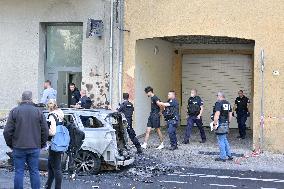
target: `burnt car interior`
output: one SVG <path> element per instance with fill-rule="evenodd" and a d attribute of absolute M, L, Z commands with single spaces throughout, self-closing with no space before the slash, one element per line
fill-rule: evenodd
<path fill-rule="evenodd" d="M 89 128 L 99 128 L 104 127 L 103 123 L 95 117 L 93 116 L 80 116 L 81 121 L 84 127 Z"/>

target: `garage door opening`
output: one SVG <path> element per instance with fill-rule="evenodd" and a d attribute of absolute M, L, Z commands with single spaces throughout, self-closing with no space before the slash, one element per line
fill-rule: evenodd
<path fill-rule="evenodd" d="M 168 90 L 174 89 L 181 106 L 181 125 L 186 126 L 186 115 L 187 103 L 191 89 L 197 89 L 199 95 L 204 101 L 203 126 L 208 127 L 211 121 L 210 116 L 212 113 L 212 108 L 216 100 L 216 93 L 220 91 L 224 92 L 228 101 L 233 105 L 237 96 L 239 90 L 243 90 L 245 95 L 253 102 L 253 68 L 254 40 L 225 37 L 207 36 L 174 36 L 172 37 L 165 37 L 159 38 L 138 40 L 136 44 L 135 81 L 135 101 L 136 111 L 135 115 L 136 129 L 138 133 L 142 134 L 145 130 L 147 119 L 150 109 L 150 101 L 145 95 L 143 91 L 145 87 L 149 85 L 153 87 L 156 94 L 165 102 Z M 252 120 L 253 108 L 251 102 L 250 106 L 251 114 L 246 123 L 250 140 L 250 148 L 252 145 Z M 237 123 L 236 118 L 233 118 L 230 128 L 237 133 Z"/>

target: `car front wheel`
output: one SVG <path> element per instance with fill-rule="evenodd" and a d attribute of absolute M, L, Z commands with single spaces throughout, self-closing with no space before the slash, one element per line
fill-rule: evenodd
<path fill-rule="evenodd" d="M 81 150 L 82 151 L 79 151 L 75 159 L 74 160 L 76 168 L 76 172 L 79 174 L 98 174 L 101 168 L 101 160 L 98 156 L 98 155 L 93 153 L 89 151 L 85 151 Z"/>

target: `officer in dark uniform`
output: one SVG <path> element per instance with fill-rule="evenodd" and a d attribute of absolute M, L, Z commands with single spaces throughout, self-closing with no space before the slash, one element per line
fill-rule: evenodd
<path fill-rule="evenodd" d="M 244 95 L 242 90 L 241 89 L 238 93 L 239 97 L 236 98 L 235 102 L 234 111 L 235 111 L 237 115 L 237 119 L 239 131 L 240 136 L 237 138 L 245 139 L 246 135 L 246 125 L 247 117 L 251 116 L 250 115 L 249 110 L 248 106 L 249 108 L 250 99 L 245 96 Z"/>
<path fill-rule="evenodd" d="M 176 98 L 175 97 L 175 92 L 173 91 L 169 91 L 168 96 L 168 100 L 166 103 L 160 102 L 159 103 L 160 106 L 165 107 L 163 114 L 164 118 L 167 123 L 167 128 L 170 140 L 171 146 L 169 149 L 172 150 L 178 149 L 177 144 L 176 129 L 178 125 L 179 121 L 179 104 Z"/>
<path fill-rule="evenodd" d="M 198 95 L 197 97 L 197 93 L 196 89 L 192 89 L 191 92 L 191 96 L 188 101 L 188 112 L 187 110 L 188 116 L 187 121 L 187 125 L 185 133 L 185 137 L 183 143 L 184 144 L 188 144 L 191 133 L 192 128 L 195 122 L 200 131 L 201 139 L 201 143 L 205 143 L 206 141 L 206 137 L 205 132 L 203 128 L 202 117 L 201 118 L 203 111 L 203 104 L 204 104 L 202 100 Z"/>
<path fill-rule="evenodd" d="M 71 107 L 75 107 L 76 105 L 79 101 L 81 97 L 80 92 L 76 87 L 74 83 L 70 83 L 69 86 L 69 90 L 70 88 L 71 95 L 69 99 L 69 106 Z"/>
<path fill-rule="evenodd" d="M 80 92 L 81 98 L 79 100 L 78 105 L 81 107 L 79 108 L 90 109 L 92 105 L 92 101 L 91 100 L 86 94 L 86 90 L 81 90 Z"/>
<path fill-rule="evenodd" d="M 134 110 L 134 107 L 132 103 L 130 102 L 129 101 L 129 94 L 127 93 L 123 93 L 123 100 L 124 100 L 120 105 L 120 106 L 117 110 L 125 115 L 128 124 L 127 129 L 127 130 L 129 137 L 135 146 L 137 150 L 137 153 L 142 153 L 141 145 L 140 145 L 139 141 L 136 136 L 136 134 L 132 126 L 132 118 Z"/>

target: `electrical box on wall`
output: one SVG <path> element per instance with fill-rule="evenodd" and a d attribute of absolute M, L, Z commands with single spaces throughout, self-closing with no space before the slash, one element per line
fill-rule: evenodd
<path fill-rule="evenodd" d="M 96 20 L 89 18 L 87 23 L 86 38 L 88 38 L 92 36 L 95 37 L 99 37 L 100 39 L 103 35 L 103 21 L 101 20 Z"/>

